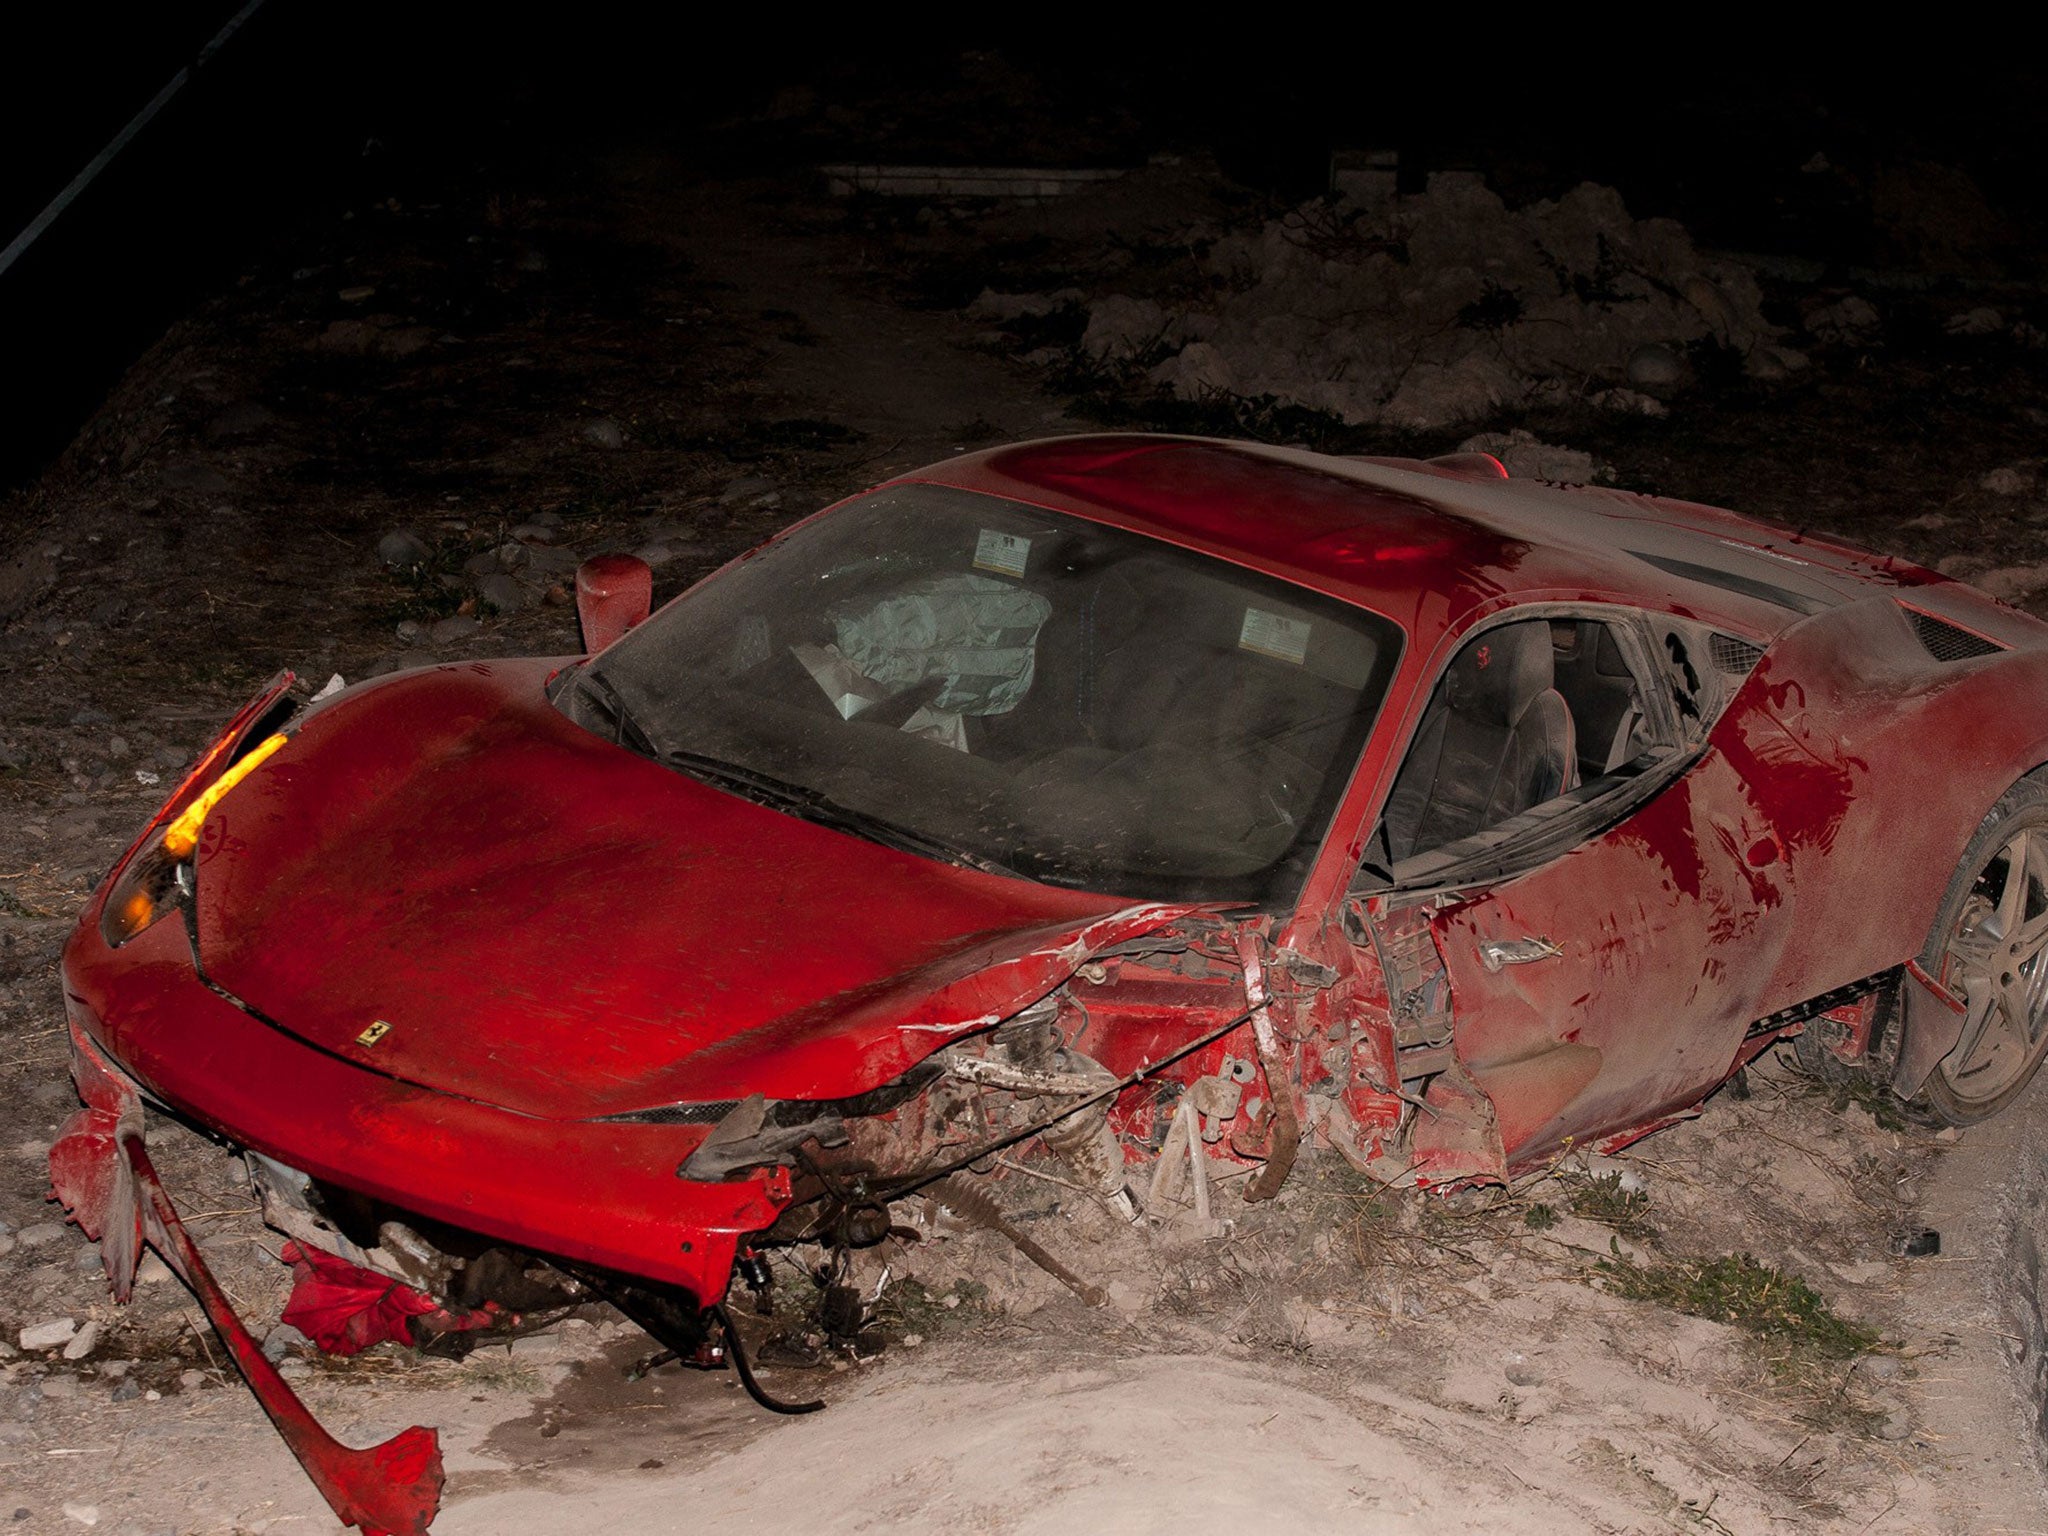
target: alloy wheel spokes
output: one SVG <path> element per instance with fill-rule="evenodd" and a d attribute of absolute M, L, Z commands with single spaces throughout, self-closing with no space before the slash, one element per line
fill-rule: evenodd
<path fill-rule="evenodd" d="M 2005 867 L 1994 896 L 1982 883 L 1974 900 L 1975 918 L 1968 907 L 1948 945 L 1956 982 L 1968 1005 L 1963 1029 L 1951 1057 L 1950 1081 L 1962 1082 L 2003 1063 L 2009 1068 L 2006 1078 L 2023 1067 L 2039 1041 L 2048 1011 L 2048 850 L 2043 849 L 2038 828 L 2018 831 L 1999 853 Z M 1985 870 L 1988 877 L 1996 867 L 1996 861 Z"/>

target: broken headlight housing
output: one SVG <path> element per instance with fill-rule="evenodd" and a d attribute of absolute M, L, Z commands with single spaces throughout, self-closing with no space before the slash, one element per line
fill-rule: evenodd
<path fill-rule="evenodd" d="M 118 948 L 192 896 L 195 888 L 194 860 L 204 819 L 225 795 L 287 742 L 284 733 L 257 734 L 261 727 L 272 722 L 268 711 L 257 727 L 237 736 L 232 728 L 207 754 L 166 807 L 167 813 L 219 759 L 230 740 L 256 744 L 242 746 L 222 773 L 166 820 L 163 812 L 122 868 L 103 904 L 99 931 L 108 946 Z"/>
<path fill-rule="evenodd" d="M 189 859 L 179 860 L 171 857 L 161 836 L 153 837 L 131 858 L 107 898 L 100 917 L 100 933 L 110 947 L 117 947 L 138 935 L 193 892 L 193 867 Z"/>

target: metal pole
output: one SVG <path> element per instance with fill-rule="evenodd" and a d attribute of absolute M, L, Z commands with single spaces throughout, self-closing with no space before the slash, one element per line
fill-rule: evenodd
<path fill-rule="evenodd" d="M 259 9 L 265 0 L 249 0 L 200 51 L 191 65 L 179 69 L 171 79 L 0 253 L 0 276 L 9 269 L 124 148 L 213 56 L 235 31 Z"/>

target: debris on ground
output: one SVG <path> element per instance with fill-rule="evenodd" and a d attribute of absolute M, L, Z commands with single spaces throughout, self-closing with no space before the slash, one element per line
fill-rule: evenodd
<path fill-rule="evenodd" d="M 1754 376 L 1777 378 L 1807 366 L 1763 314 L 1761 286 L 1747 265 L 1700 252 L 1683 226 L 1667 218 L 1635 219 L 1613 188 L 1587 183 L 1558 198 L 1513 210 L 1474 173 L 1443 172 L 1419 195 L 1360 201 L 1345 197 L 1315 199 L 1253 229 L 1232 229 L 1208 241 L 1189 291 L 1149 295 L 1111 289 L 1089 302 L 1078 350 L 1096 369 L 1143 377 L 1183 401 L 1232 396 L 1323 412 L 1345 423 L 1414 431 L 1442 428 L 1510 409 L 1598 396 L 1604 408 L 1655 416 L 1664 396 L 1687 386 L 1693 354 L 1724 353 Z M 977 301 L 977 316 L 997 320 L 1033 315 L 1058 296 L 990 293 Z"/>

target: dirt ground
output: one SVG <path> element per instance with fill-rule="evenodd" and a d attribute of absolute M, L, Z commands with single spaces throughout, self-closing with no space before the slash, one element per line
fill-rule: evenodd
<path fill-rule="evenodd" d="M 1102 241 L 1070 215 L 842 203 L 798 182 L 709 180 L 682 163 L 639 154 L 523 174 L 441 170 L 292 232 L 141 360 L 60 464 L 0 507 L 0 1238 L 0 1525 L 24 1532 L 319 1532 L 332 1523 L 172 1279 L 151 1272 L 125 1312 L 107 1302 L 94 1251 L 47 1200 L 46 1146 L 68 1110 L 56 954 L 85 895 L 219 724 L 280 666 L 309 688 L 434 659 L 574 650 L 564 579 L 582 554 L 642 550 L 664 598 L 804 510 L 962 447 L 1115 421 L 1237 428 L 1364 449 L 1337 424 L 1118 393 L 1074 365 L 1063 319 L 995 327 L 966 309 L 976 293 L 1086 286 Z M 1998 1200 L 2031 1126 L 1932 1136 L 1871 1098 L 1829 1095 L 1771 1061 L 1701 1115 L 1616 1159 L 1449 1201 L 1387 1195 L 1339 1167 L 1305 1163 L 1276 1207 L 1223 1198 L 1220 1234 L 1109 1232 L 1100 1213 L 1021 1175 L 1013 1187 L 1043 1240 L 1111 1288 L 1112 1305 L 1091 1311 L 985 1233 L 871 1249 L 862 1272 L 892 1342 L 876 1359 L 768 1371 L 771 1389 L 834 1404 L 801 1421 L 766 1418 L 722 1375 L 629 1372 L 651 1347 L 600 1309 L 457 1362 L 386 1347 L 349 1363 L 285 1352 L 315 1411 L 355 1445 L 417 1422 L 441 1427 L 450 1478 L 438 1531 L 898 1530 L 1181 1530 L 1220 1515 L 1248 1530 L 2001 1532 L 2048 1531 L 2048 1512 L 1988 1270 L 2004 1261 Z M 1870 288 L 1884 339 L 1803 337 L 1801 316 L 1842 295 L 1767 274 L 1766 309 L 1811 349 L 1811 366 L 1782 379 L 1704 377 L 1657 420 L 1562 406 L 1486 422 L 1590 452 L 1620 485 L 1712 500 L 1975 574 L 2022 603 L 2048 582 L 2048 486 L 2037 487 L 2047 358 L 2009 324 L 2039 302 L 2031 291 Z M 153 1131 L 205 1248 L 261 1333 L 288 1286 L 235 1159 L 187 1131 Z M 20 1330 L 60 1319 L 97 1330 L 78 1352 L 18 1347 Z M 1464 430 L 1370 442 L 1387 452 L 1444 451 Z M 1900 1251 L 1937 1217 L 1953 1237 L 1936 1257 Z M 1162 271 L 1183 258 L 1170 234 L 1136 249 Z M 1950 323 L 1986 305 L 2007 317 L 1997 334 Z"/>

